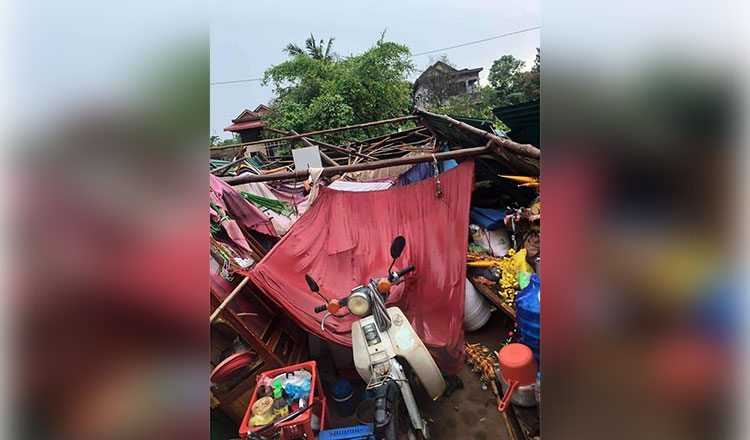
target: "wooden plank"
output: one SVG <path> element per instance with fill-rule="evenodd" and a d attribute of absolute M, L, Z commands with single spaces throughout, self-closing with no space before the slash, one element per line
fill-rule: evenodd
<path fill-rule="evenodd" d="M 510 404 L 519 426 L 526 440 L 535 440 L 539 439 L 540 431 L 540 426 L 539 419 L 537 415 L 536 407 L 528 408 Z"/>
<path fill-rule="evenodd" d="M 267 348 L 260 338 L 240 319 L 232 309 L 224 309 L 220 315 L 230 326 L 242 336 L 245 340 L 256 352 L 259 356 L 267 361 L 270 369 L 280 367 L 285 365 L 278 356 Z M 221 299 L 217 293 L 212 289 L 210 289 L 212 306 L 217 307 L 221 303 Z"/>
<path fill-rule="evenodd" d="M 523 434 L 513 412 L 509 410 L 504 410 L 506 411 L 501 412 L 501 416 L 505 425 L 506 429 L 508 433 L 508 437 L 512 440 L 524 440 Z"/>
<path fill-rule="evenodd" d="M 516 313 L 514 309 L 504 304 L 502 298 L 487 286 L 483 284 L 476 282 L 469 278 L 469 280 L 476 289 L 481 293 L 497 307 L 505 313 L 515 321 L 516 319 Z"/>
<path fill-rule="evenodd" d="M 263 359 L 259 358 L 249 366 L 250 370 L 250 375 L 227 393 L 223 394 L 215 393 L 215 396 L 222 406 L 230 403 L 237 399 L 240 396 L 255 386 L 257 373 L 264 365 Z"/>
<path fill-rule="evenodd" d="M 214 321 L 225 307 L 231 302 L 234 298 L 244 287 L 249 281 L 249 277 L 245 277 L 224 300 L 213 312 L 210 317 L 210 323 L 214 322 Z"/>

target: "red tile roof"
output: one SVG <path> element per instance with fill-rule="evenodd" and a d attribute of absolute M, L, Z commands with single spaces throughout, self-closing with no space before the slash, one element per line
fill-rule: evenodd
<path fill-rule="evenodd" d="M 224 128 L 223 131 L 235 132 L 247 129 L 254 128 L 262 127 L 266 124 L 260 120 L 254 120 L 254 121 L 234 123 L 229 126 Z"/>

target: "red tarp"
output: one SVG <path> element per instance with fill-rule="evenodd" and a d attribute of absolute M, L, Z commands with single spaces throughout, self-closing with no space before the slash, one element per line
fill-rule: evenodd
<path fill-rule="evenodd" d="M 397 270 L 413 264 L 416 268 L 403 284 L 394 288 L 388 302 L 401 308 L 444 372 L 455 375 L 462 366 L 464 337 L 462 328 L 470 199 L 473 186 L 474 166 L 470 160 L 440 175 L 443 197 L 436 197 L 436 180 L 432 178 L 407 186 L 369 192 L 344 192 L 321 187 L 318 198 L 282 239 L 250 273 L 250 278 L 273 300 L 286 310 L 308 331 L 336 343 L 351 345 L 350 327 L 355 317 L 350 314 L 343 318 L 329 317 L 326 321 L 326 332 L 321 331 L 320 322 L 325 313 L 316 314 L 313 309 L 323 301 L 308 289 L 304 276 L 306 272 L 318 281 L 322 294 L 328 298 L 345 298 L 353 287 L 366 283 L 369 279 L 386 275 L 390 261 L 389 248 L 394 237 L 401 234 L 407 239 L 403 255 L 397 262 Z"/>

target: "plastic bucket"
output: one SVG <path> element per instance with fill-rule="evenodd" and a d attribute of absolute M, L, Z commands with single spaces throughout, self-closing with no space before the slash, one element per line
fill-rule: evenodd
<path fill-rule="evenodd" d="M 465 288 L 465 302 L 463 322 L 465 331 L 470 332 L 477 330 L 487 323 L 490 317 L 489 305 L 483 295 L 476 290 L 470 280 L 466 279 Z"/>
<path fill-rule="evenodd" d="M 353 396 L 353 389 L 351 383 L 345 379 L 340 379 L 333 385 L 331 390 L 336 404 L 337 413 L 342 417 L 347 417 L 353 415 L 356 408 Z"/>
<path fill-rule="evenodd" d="M 356 418 L 359 423 L 363 425 L 374 425 L 374 416 L 373 414 L 374 410 L 374 406 L 375 398 L 369 398 L 364 400 L 357 406 L 356 411 Z"/>

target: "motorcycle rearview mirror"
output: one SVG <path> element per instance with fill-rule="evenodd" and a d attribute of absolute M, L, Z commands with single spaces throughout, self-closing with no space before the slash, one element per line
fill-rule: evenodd
<path fill-rule="evenodd" d="M 406 241 L 403 236 L 397 236 L 393 241 L 390 250 L 390 255 L 394 260 L 400 257 L 402 253 L 405 246 Z"/>
<path fill-rule="evenodd" d="M 319 287 L 314 279 L 308 274 L 306 274 L 305 277 L 307 283 L 311 291 L 317 293 L 319 292 Z"/>
<path fill-rule="evenodd" d="M 388 270 L 389 278 L 391 271 L 396 259 L 400 257 L 402 253 L 406 243 L 406 239 L 402 236 L 398 236 L 394 238 L 394 239 L 391 245 L 390 254 L 393 260 Z"/>

